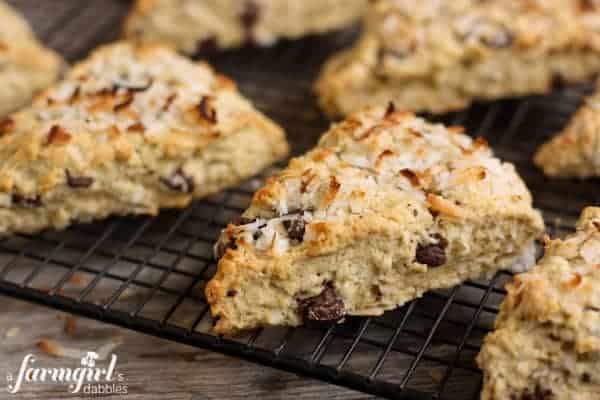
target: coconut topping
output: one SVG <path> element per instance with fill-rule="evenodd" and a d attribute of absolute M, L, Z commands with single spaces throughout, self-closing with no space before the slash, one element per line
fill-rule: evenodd
<path fill-rule="evenodd" d="M 276 255 L 315 239 L 321 222 L 341 223 L 371 215 L 386 215 L 388 201 L 401 199 L 418 210 L 427 210 L 439 218 L 467 218 L 472 208 L 481 208 L 483 204 L 496 203 L 503 207 L 530 201 L 531 196 L 511 165 L 494 158 L 489 148 L 480 140 L 474 140 L 455 129 L 448 129 L 439 124 L 432 124 L 410 114 L 398 111 L 391 106 L 386 109 L 369 110 L 355 115 L 336 125 L 323 137 L 316 148 L 301 158 L 292 160 L 288 168 L 270 180 L 266 186 L 257 192 L 251 206 L 244 216 L 254 222 L 246 224 L 231 225 L 225 230 L 221 240 L 226 243 L 233 239 L 252 245 L 258 252 L 271 251 Z M 441 265 L 444 261 L 443 249 L 424 245 L 421 256 L 429 264 Z"/>

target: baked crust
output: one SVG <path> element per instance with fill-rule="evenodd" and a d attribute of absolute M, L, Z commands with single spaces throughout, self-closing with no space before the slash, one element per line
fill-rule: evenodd
<path fill-rule="evenodd" d="M 28 104 L 37 92 L 47 87 L 59 77 L 63 64 L 61 57 L 54 52 L 43 47 L 38 41 L 25 19 L 6 3 L 0 0 L 0 118 Z"/>
<path fill-rule="evenodd" d="M 484 385 L 481 400 L 530 399 L 573 400 L 597 400 L 600 392 L 600 266 L 600 208 L 586 208 L 577 225 L 577 232 L 563 240 L 548 240 L 545 255 L 536 267 L 527 273 L 519 275 L 507 287 L 508 294 L 503 303 L 496 322 L 496 330 L 487 336 L 477 361 L 484 372 Z"/>
<path fill-rule="evenodd" d="M 451 286 L 468 279 L 509 267 L 544 229 L 540 214 L 532 208 L 530 194 L 512 165 L 495 159 L 484 141 L 471 139 L 458 128 L 431 124 L 409 113 L 399 112 L 391 106 L 386 109 L 371 109 L 360 112 L 331 128 L 316 148 L 302 157 L 293 159 L 287 168 L 271 179 L 255 195 L 241 222 L 227 226 L 215 248 L 219 259 L 217 275 L 207 284 L 206 293 L 213 314 L 217 319 L 216 332 L 228 334 L 261 326 L 302 324 L 302 315 L 339 314 L 342 308 L 345 315 L 379 315 L 423 294 L 426 290 Z M 314 311 L 309 305 L 325 301 L 330 306 Z"/>
<path fill-rule="evenodd" d="M 555 81 L 574 82 L 589 79 L 600 70 L 600 6 L 592 1 L 558 0 L 460 0 L 450 1 L 376 0 L 371 3 L 365 31 L 355 46 L 336 55 L 326 64 L 316 86 L 322 108 L 331 116 L 344 115 L 368 105 L 384 105 L 393 100 L 400 109 L 438 113 L 456 110 L 466 107 L 473 101 L 548 92 Z"/>
<path fill-rule="evenodd" d="M 214 48 L 226 48 L 237 47 L 249 42 L 261 45 L 270 45 L 281 38 L 294 39 L 305 35 L 321 33 L 342 28 L 358 21 L 366 9 L 367 0 L 307 0 L 299 1 L 277 0 L 184 0 L 177 1 L 166 0 L 137 0 L 124 28 L 124 33 L 127 38 L 143 41 L 161 41 L 189 54 Z"/>
<path fill-rule="evenodd" d="M 73 67 L 64 80 L 37 97 L 32 106 L 10 116 L 0 123 L 0 234 L 37 231 L 46 228 L 63 228 L 73 221 L 87 221 L 115 214 L 156 214 L 161 207 L 186 207 L 192 199 L 214 193 L 239 182 L 286 155 L 288 147 L 281 129 L 257 111 L 238 92 L 233 82 L 216 73 L 205 63 L 194 63 L 166 48 L 152 45 L 135 46 L 127 43 L 118 43 L 96 49 L 88 59 Z"/>
<path fill-rule="evenodd" d="M 588 178 L 600 175 L 600 94 L 596 94 L 587 100 L 577 112 L 570 123 L 562 132 L 540 147 L 534 158 L 534 162 L 548 177 L 569 178 Z"/>

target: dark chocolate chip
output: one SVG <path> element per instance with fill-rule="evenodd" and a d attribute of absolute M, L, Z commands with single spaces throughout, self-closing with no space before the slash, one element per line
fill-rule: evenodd
<path fill-rule="evenodd" d="M 256 230 L 253 234 L 253 240 L 256 241 L 260 239 L 260 238 L 263 234 L 261 230 Z"/>
<path fill-rule="evenodd" d="M 289 239 L 296 240 L 302 243 L 306 228 L 306 224 L 304 220 L 299 217 L 291 220 L 284 220 L 283 222 L 284 228 L 286 229 Z"/>
<path fill-rule="evenodd" d="M 235 238 L 231 237 L 232 238 L 229 238 L 227 242 L 223 242 L 221 239 L 217 244 L 215 250 L 215 256 L 217 261 L 224 256 L 228 249 L 236 250 L 237 246 Z"/>
<path fill-rule="evenodd" d="M 94 178 L 90 177 L 82 176 L 73 176 L 67 168 L 65 171 L 66 175 L 67 183 L 71 188 L 89 188 L 94 182 Z"/>
<path fill-rule="evenodd" d="M 198 42 L 196 48 L 196 53 L 199 54 L 214 53 L 218 51 L 218 49 L 219 51 L 217 38 L 214 36 L 212 36 L 199 41 Z"/>
<path fill-rule="evenodd" d="M 204 96 L 199 104 L 197 108 L 202 118 L 208 121 L 213 124 L 216 124 L 218 121 L 217 117 L 217 113 L 215 109 L 212 104 L 213 99 L 209 96 Z"/>
<path fill-rule="evenodd" d="M 583 373 L 581 377 L 582 382 L 587 383 L 591 383 L 591 376 L 590 374 L 586 372 L 587 373 Z"/>
<path fill-rule="evenodd" d="M 24 208 L 37 208 L 43 205 L 40 195 L 36 195 L 33 197 L 27 197 L 17 194 L 12 194 L 12 203 L 16 205 L 20 206 Z"/>
<path fill-rule="evenodd" d="M 428 265 L 430 267 L 437 267 L 441 266 L 445 264 L 447 260 L 444 247 L 440 243 L 436 244 L 429 244 L 425 245 L 419 244 L 416 251 L 416 261 L 422 264 Z"/>
<path fill-rule="evenodd" d="M 195 183 L 192 177 L 186 176 L 182 169 L 183 168 L 179 168 L 169 177 L 161 177 L 160 181 L 171 190 L 183 193 L 193 193 L 195 189 Z"/>
<path fill-rule="evenodd" d="M 313 321 L 340 321 L 346 314 L 344 304 L 335 291 L 332 283 L 328 283 L 320 294 L 316 296 L 304 299 L 298 300 L 298 312 L 304 322 Z"/>
<path fill-rule="evenodd" d="M 258 4 L 253 0 L 247 0 L 245 3 L 243 12 L 240 16 L 240 20 L 242 24 L 247 31 L 251 31 L 258 22 L 260 18 L 260 8 Z"/>
<path fill-rule="evenodd" d="M 548 389 L 542 389 L 540 385 L 536 385 L 534 391 L 532 391 L 528 388 L 524 390 L 519 394 L 515 394 L 511 395 L 511 400 L 551 400 L 553 396 L 553 392 Z"/>
<path fill-rule="evenodd" d="M 238 291 L 234 289 L 229 289 L 227 292 L 227 296 L 230 297 L 235 297 L 237 295 Z"/>

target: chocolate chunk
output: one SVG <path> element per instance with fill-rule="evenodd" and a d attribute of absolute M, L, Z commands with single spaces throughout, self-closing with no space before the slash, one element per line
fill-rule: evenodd
<path fill-rule="evenodd" d="M 199 41 L 198 42 L 196 48 L 196 52 L 197 54 L 214 53 L 218 51 L 218 42 L 216 36 L 212 36 Z"/>
<path fill-rule="evenodd" d="M 242 24 L 247 31 L 251 31 L 258 22 L 260 18 L 260 8 L 258 4 L 253 0 L 247 0 L 245 3 L 243 12 L 240 16 L 240 20 Z"/>
<path fill-rule="evenodd" d="M 436 244 L 429 244 L 425 245 L 419 244 L 416 251 L 416 261 L 422 264 L 428 265 L 430 267 L 437 267 L 441 266 L 445 264 L 447 260 L 444 247 L 441 243 Z"/>
<path fill-rule="evenodd" d="M 540 385 L 536 385 L 534 392 L 527 388 L 523 392 L 519 394 L 515 394 L 511 395 L 511 400 L 552 400 L 553 396 L 553 392 L 548 389 L 542 389 Z"/>
<path fill-rule="evenodd" d="M 133 84 L 122 80 L 113 81 L 113 87 L 112 91 L 113 93 L 120 89 L 124 89 L 130 92 L 140 92 L 145 91 L 150 88 L 153 84 L 153 79 L 149 77 L 147 83 L 140 85 Z"/>
<path fill-rule="evenodd" d="M 67 184 L 72 188 L 89 188 L 93 184 L 95 180 L 91 177 L 81 176 L 73 176 L 67 168 L 65 171 L 67 180 Z"/>
<path fill-rule="evenodd" d="M 197 108 L 202 118 L 208 121 L 213 124 L 216 124 L 218 121 L 217 117 L 217 113 L 215 109 L 212 104 L 213 98 L 209 96 L 204 96 L 199 104 Z"/>
<path fill-rule="evenodd" d="M 34 197 L 27 197 L 17 194 L 12 194 L 12 203 L 16 205 L 20 206 L 24 208 L 31 208 L 29 209 L 41 207 L 43 204 L 39 195 L 35 195 Z"/>
<path fill-rule="evenodd" d="M 170 177 L 161 177 L 160 181 L 171 190 L 183 193 L 193 193 L 195 189 L 195 183 L 192 177 L 186 176 L 184 172 L 180 166 Z"/>
<path fill-rule="evenodd" d="M 236 239 L 232 237 L 231 238 L 230 237 L 226 243 L 221 240 L 218 241 L 215 248 L 215 257 L 217 261 L 224 256 L 228 249 L 236 250 L 237 248 Z"/>
<path fill-rule="evenodd" d="M 591 376 L 590 374 L 586 372 L 587 373 L 583 373 L 581 377 L 582 382 L 587 383 L 591 383 Z"/>
<path fill-rule="evenodd" d="M 285 220 L 282 222 L 287 232 L 290 239 L 295 240 L 302 242 L 305 233 L 306 225 L 305 221 L 300 217 L 290 220 Z"/>
<path fill-rule="evenodd" d="M 332 283 L 330 282 L 326 284 L 324 289 L 319 295 L 304 299 L 298 300 L 298 312 L 304 322 L 313 321 L 339 321 L 346 315 L 345 307 L 343 302 L 336 293 Z"/>
<path fill-rule="evenodd" d="M 229 289 L 227 292 L 227 296 L 230 297 L 235 297 L 237 295 L 238 291 L 234 289 Z"/>

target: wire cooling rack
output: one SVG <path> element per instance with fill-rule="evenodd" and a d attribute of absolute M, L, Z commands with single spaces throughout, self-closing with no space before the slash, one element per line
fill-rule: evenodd
<path fill-rule="evenodd" d="M 211 335 L 212 320 L 202 290 L 215 270 L 211 248 L 221 229 L 244 210 L 254 192 L 273 169 L 236 188 L 199 202 L 182 211 L 166 211 L 156 218 L 116 218 L 89 225 L 75 226 L 63 232 L 46 232 L 36 236 L 21 235 L 0 241 L 0 293 L 198 347 L 204 348 L 394 399 L 438 399 L 465 400 L 478 398 L 482 377 L 474 362 L 484 336 L 491 328 L 504 292 L 502 286 L 511 276 L 502 272 L 490 280 L 473 281 L 448 290 L 433 291 L 418 300 L 378 318 L 349 318 L 343 325 L 259 330 L 231 340 Z M 478 105 L 464 112 L 436 119 L 446 123 L 464 125 L 472 136 L 484 136 L 502 158 L 515 163 L 534 194 L 536 207 L 542 209 L 551 234 L 560 235 L 571 229 L 582 207 L 600 203 L 599 181 L 547 181 L 530 163 L 535 148 L 564 125 L 590 87 L 561 89 L 552 95 Z M 240 88 L 256 105 L 286 128 L 296 155 L 312 146 L 328 125 L 317 109 L 309 88 L 323 60 L 331 53 L 353 41 L 357 32 L 347 32 L 293 43 L 283 43 L 271 49 L 249 49 L 210 56 L 209 61 L 239 82 Z M 57 0 L 42 2 L 35 0 L 12 0 L 32 21 L 43 40 L 74 62 L 98 44 L 117 38 L 120 23 L 129 3 L 116 0 Z"/>

